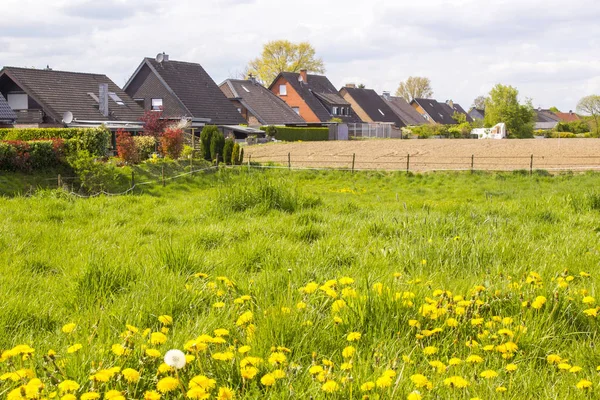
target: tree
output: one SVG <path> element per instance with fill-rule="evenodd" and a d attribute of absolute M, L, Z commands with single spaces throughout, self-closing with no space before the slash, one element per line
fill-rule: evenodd
<path fill-rule="evenodd" d="M 596 132 L 596 136 L 600 136 L 600 127 L 598 123 L 598 119 L 600 115 L 600 96 L 596 95 L 591 95 L 582 98 L 578 103 L 576 108 L 578 112 L 589 115 L 593 118 L 595 126 Z"/>
<path fill-rule="evenodd" d="M 533 137 L 534 115 L 535 115 L 531 101 L 527 101 L 523 106 L 518 101 L 518 91 L 515 87 L 498 84 L 490 91 L 485 103 L 485 115 L 484 122 L 486 127 L 491 127 L 498 123 L 505 123 L 508 133 L 519 138 Z"/>
<path fill-rule="evenodd" d="M 215 133 L 219 133 L 218 128 L 213 125 L 207 125 L 202 130 L 200 139 L 201 141 L 201 154 L 204 159 L 208 161 L 212 161 L 211 154 L 211 145 L 212 137 Z"/>
<path fill-rule="evenodd" d="M 486 100 L 485 96 L 479 96 L 474 99 L 472 107 L 480 110 L 485 109 L 485 102 Z"/>
<path fill-rule="evenodd" d="M 549 111 L 555 113 L 559 113 L 560 111 L 557 107 L 553 106 L 554 107 L 551 107 L 550 106 Z"/>
<path fill-rule="evenodd" d="M 162 119 L 163 113 L 162 109 L 159 111 L 146 111 L 140 119 L 144 124 L 144 129 L 143 134 L 147 136 L 154 136 L 157 140 L 170 123 L 167 119 Z"/>
<path fill-rule="evenodd" d="M 223 160 L 226 165 L 231 165 L 235 164 L 232 159 L 232 155 L 234 144 L 234 140 L 228 137 L 225 141 L 223 149 Z"/>
<path fill-rule="evenodd" d="M 365 89 L 366 85 L 365 87 L 365 84 L 361 83 L 357 85 L 357 88 L 361 89 Z"/>
<path fill-rule="evenodd" d="M 411 102 L 414 98 L 429 98 L 433 95 L 433 91 L 431 87 L 431 83 L 429 78 L 423 77 L 414 77 L 410 76 L 405 82 L 401 82 L 396 92 L 396 95 L 404 98 L 407 102 Z"/>
<path fill-rule="evenodd" d="M 219 130 L 213 134 L 211 139 L 210 146 L 211 159 L 218 162 L 223 160 L 223 150 L 225 143 L 225 139 L 223 134 Z"/>
<path fill-rule="evenodd" d="M 274 80 L 280 72 L 299 72 L 302 68 L 313 73 L 325 73 L 324 63 L 321 58 L 316 58 L 314 48 L 307 42 L 293 43 L 287 40 L 268 41 L 263 47 L 261 56 L 249 62 L 247 69 L 247 73 L 252 73 L 257 79 L 263 83 L 268 84 Z"/>

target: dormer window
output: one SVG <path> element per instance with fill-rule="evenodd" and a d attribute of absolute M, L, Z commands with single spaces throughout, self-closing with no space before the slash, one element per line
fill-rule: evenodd
<path fill-rule="evenodd" d="M 9 93 L 7 96 L 7 101 L 9 105 L 12 110 L 27 110 L 28 108 L 28 95 L 23 93 Z"/>
<path fill-rule="evenodd" d="M 109 96 L 116 104 L 120 106 L 124 106 L 125 105 L 123 101 L 121 100 L 117 94 L 113 92 L 109 92 Z"/>
<path fill-rule="evenodd" d="M 332 106 L 332 115 L 338 115 L 338 107 L 334 106 L 333 108 Z"/>
<path fill-rule="evenodd" d="M 279 85 L 279 94 L 280 96 L 284 96 L 287 95 L 287 87 L 284 83 L 283 85 Z"/>

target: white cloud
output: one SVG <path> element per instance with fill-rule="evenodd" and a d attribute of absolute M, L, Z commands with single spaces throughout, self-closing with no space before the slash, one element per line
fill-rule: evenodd
<path fill-rule="evenodd" d="M 246 62 L 256 56 L 266 41 L 285 38 L 294 41 L 309 40 L 326 63 L 328 76 L 337 87 L 349 82 L 364 83 L 380 92 L 386 90 L 394 91 L 400 81 L 411 75 L 431 77 L 435 97 L 440 100 L 453 99 L 467 108 L 475 97 L 488 91 L 496 83 L 511 84 L 519 89 L 523 98 L 532 97 L 535 105 L 572 109 L 580 97 L 600 90 L 600 64 L 596 59 L 600 43 L 600 8 L 594 0 L 571 0 L 566 7 L 564 0 L 510 0 L 486 2 L 471 0 L 423 0 L 414 2 L 400 1 L 319 0 L 289 1 L 267 0 L 171 0 L 109 0 L 101 2 L 86 0 L 3 0 L 3 23 L 0 27 L 0 65 L 44 67 L 48 64 L 56 69 L 105 73 L 119 85 L 124 83 L 144 57 L 165 51 L 174 59 L 201 63 L 217 83 L 245 67 Z"/>

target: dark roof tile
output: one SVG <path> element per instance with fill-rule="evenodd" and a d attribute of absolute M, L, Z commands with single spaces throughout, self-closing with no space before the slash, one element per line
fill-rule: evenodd
<path fill-rule="evenodd" d="M 10 107 L 8 103 L 4 97 L 0 94 L 0 121 L 15 121 L 17 118 L 16 114 Z"/>
<path fill-rule="evenodd" d="M 242 80 L 228 79 L 219 86 L 228 98 L 237 98 L 263 125 L 290 124 L 306 122 L 296 112 L 281 99 L 272 92 L 258 83 L 248 80 Z"/>
<path fill-rule="evenodd" d="M 24 91 L 43 107 L 43 111 L 58 122 L 62 122 L 62 116 L 66 111 L 71 111 L 77 120 L 93 120 L 104 121 L 108 120 L 125 121 L 138 121 L 143 115 L 143 109 L 112 81 L 107 76 L 98 74 L 72 72 L 11 67 L 5 67 L 0 72 L 0 77 L 5 75 L 16 83 Z M 105 117 L 100 113 L 97 101 L 87 93 L 99 94 L 99 84 L 108 84 L 108 91 L 116 94 L 124 104 L 120 105 L 109 97 L 109 117 Z"/>
<path fill-rule="evenodd" d="M 427 120 L 410 105 L 404 98 L 391 96 L 387 97 L 381 96 L 387 102 L 390 107 L 407 126 L 414 125 L 422 125 L 427 123 Z"/>
<path fill-rule="evenodd" d="M 394 123 L 395 126 L 400 127 L 407 126 L 401 119 L 390 107 L 387 102 L 382 99 L 373 89 L 365 89 L 361 88 L 343 87 L 340 92 L 347 92 L 354 100 L 357 104 L 369 117 L 372 121 L 379 122 L 385 122 Z"/>

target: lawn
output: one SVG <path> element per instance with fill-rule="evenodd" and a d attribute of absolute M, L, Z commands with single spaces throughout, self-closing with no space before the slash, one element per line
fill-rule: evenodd
<path fill-rule="evenodd" d="M 415 175 L 401 173 L 321 171 L 263 171 L 239 169 L 184 178 L 162 187 L 149 185 L 131 196 L 78 199 L 59 191 L 43 191 L 31 197 L 0 197 L 0 398 L 128 399 L 231 398 L 246 399 L 451 398 L 456 399 L 595 398 L 598 394 L 600 355 L 595 349 L 598 337 L 596 293 L 599 273 L 600 174 L 558 175 L 511 173 L 438 173 Z M 186 353 L 186 365 L 177 370 L 178 357 L 163 357 L 172 348 Z"/>

